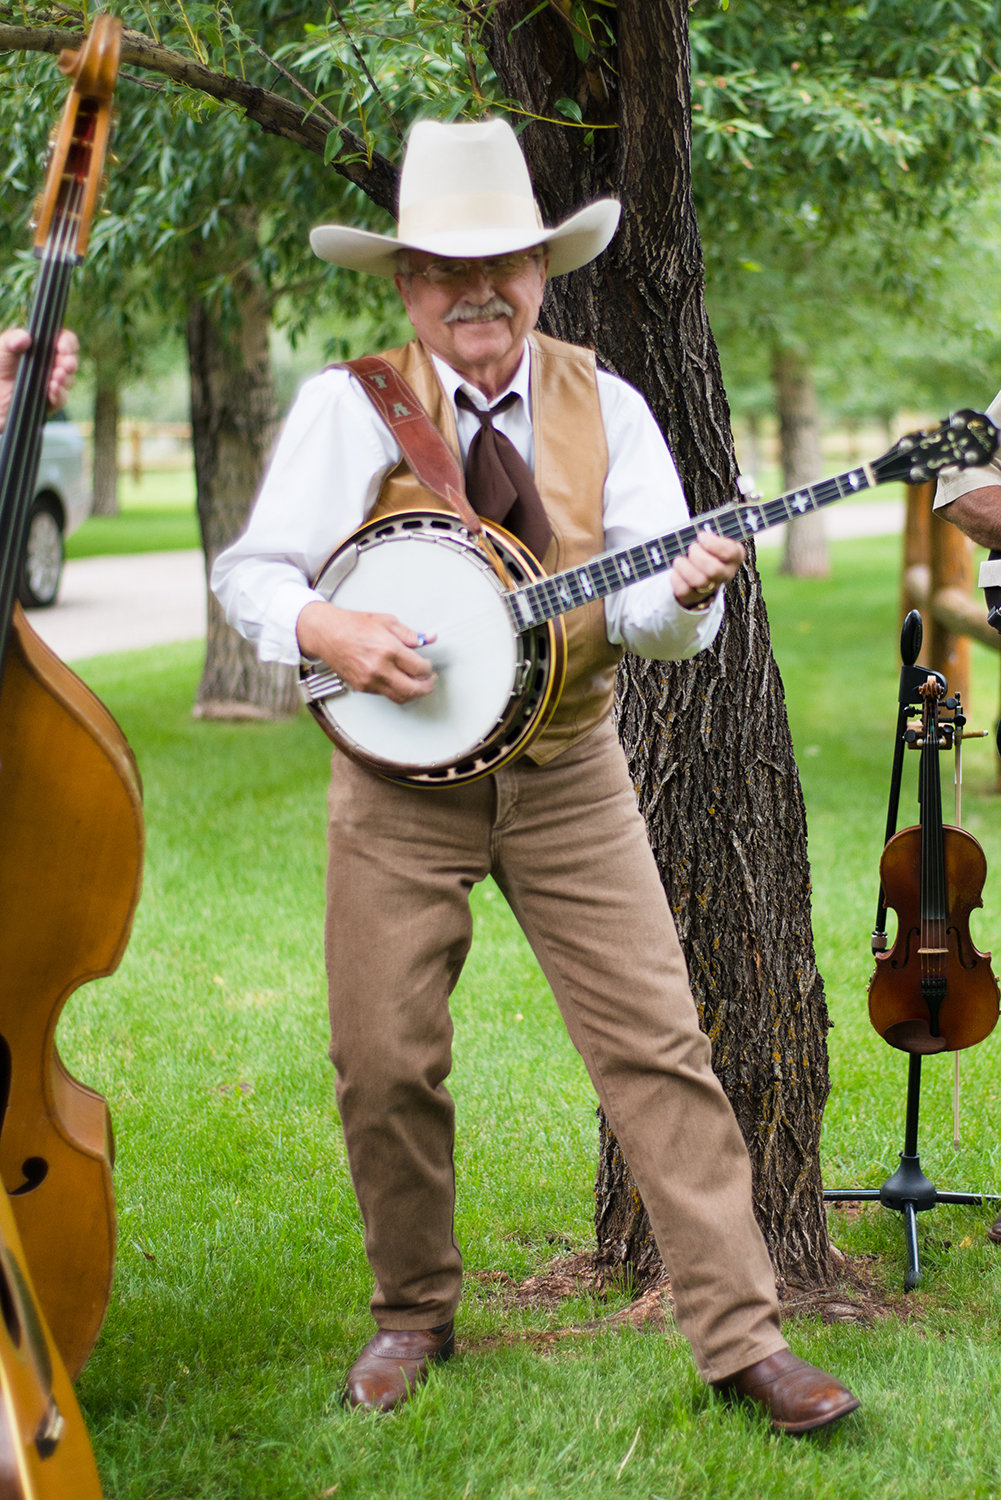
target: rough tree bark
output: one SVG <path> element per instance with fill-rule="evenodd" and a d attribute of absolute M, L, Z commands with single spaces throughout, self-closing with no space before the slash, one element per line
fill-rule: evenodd
<path fill-rule="evenodd" d="M 771 372 L 779 423 L 780 454 L 784 492 L 810 486 L 822 478 L 821 428 L 819 406 L 810 362 L 802 352 L 787 345 L 778 344 L 772 349 Z M 816 510 L 794 518 L 787 524 L 781 570 L 797 577 L 825 578 L 830 573 L 824 512 Z"/>
<path fill-rule="evenodd" d="M 819 1133 L 828 1089 L 826 1004 L 814 957 L 804 809 L 778 670 L 771 653 L 767 617 L 752 559 L 728 591 L 727 620 L 715 646 L 689 663 L 663 665 L 627 658 L 620 671 L 619 726 L 652 842 L 689 964 L 695 994 L 715 1062 L 749 1147 L 754 1172 L 756 1209 L 778 1271 L 788 1279 L 816 1286 L 830 1277 L 830 1261 L 819 1169 Z M 505 87 L 528 111 L 552 120 L 560 98 L 576 101 L 593 132 L 532 121 L 523 136 L 544 216 L 551 223 L 598 195 L 613 193 L 624 201 L 623 227 L 605 256 L 556 287 L 543 312 L 549 331 L 595 347 L 603 364 L 627 378 L 645 393 L 675 455 L 693 514 L 725 503 L 732 495 L 735 470 L 728 406 L 704 305 L 701 249 L 690 191 L 687 0 L 619 0 L 615 8 L 594 7 L 616 34 L 581 62 L 571 44 L 569 4 L 535 10 L 532 0 L 499 0 L 489 52 Z M 627 1264 L 640 1284 L 662 1271 L 645 1213 L 613 1138 L 603 1129 L 596 1193 L 599 1248 L 606 1261 Z"/>
<path fill-rule="evenodd" d="M 264 297 L 250 270 L 237 270 L 236 304 L 240 310 L 239 324 L 223 321 L 217 308 L 198 298 L 191 305 L 187 322 L 193 443 L 199 520 L 208 577 L 217 554 L 243 530 L 250 501 L 255 494 L 275 429 L 276 408 L 268 343 L 270 320 Z M 206 718 L 279 717 L 297 712 L 299 700 L 294 671 L 287 667 L 260 663 L 253 648 L 228 626 L 214 597 L 209 590 L 205 669 L 196 695 L 195 714 Z"/>

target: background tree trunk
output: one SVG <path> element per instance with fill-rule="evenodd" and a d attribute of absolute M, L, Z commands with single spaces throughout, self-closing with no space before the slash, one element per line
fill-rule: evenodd
<path fill-rule="evenodd" d="M 268 339 L 270 324 L 266 302 L 253 276 L 242 269 L 233 276 L 234 303 L 239 307 L 239 323 L 224 321 L 218 306 L 198 298 L 191 305 L 187 325 L 191 395 L 192 436 L 197 492 L 197 506 L 208 577 L 217 554 L 242 531 L 268 456 L 275 429 L 276 411 Z M 294 714 L 300 703 L 294 669 L 258 661 L 254 648 L 229 627 L 213 594 L 208 590 L 206 662 L 196 698 L 195 714 L 204 717 L 279 717 Z"/>
<path fill-rule="evenodd" d="M 777 345 L 772 352 L 771 368 L 779 426 L 780 450 L 784 493 L 812 485 L 823 477 L 820 414 L 813 374 L 808 358 L 799 350 L 785 345 Z M 797 577 L 827 578 L 829 570 L 825 514 L 816 510 L 791 520 L 786 525 L 782 570 Z"/>
<path fill-rule="evenodd" d="M 93 515 L 114 516 L 119 513 L 118 492 L 118 449 L 119 383 L 116 373 L 108 378 L 99 366 L 94 393 L 93 444 Z"/>
<path fill-rule="evenodd" d="M 829 1250 L 819 1174 L 819 1134 L 828 1088 L 825 999 L 814 959 L 804 809 L 766 613 L 752 559 L 728 590 L 727 620 L 714 648 L 683 664 L 657 664 L 627 658 L 620 671 L 619 725 L 654 849 L 684 947 L 704 1028 L 712 1040 L 714 1061 L 750 1147 L 758 1215 L 780 1274 L 817 1285 L 829 1277 Z M 732 496 L 735 470 L 729 415 L 714 341 L 705 314 L 701 250 L 690 191 L 687 0 L 625 0 L 593 11 L 617 32 L 579 61 L 562 7 L 547 7 L 513 30 L 535 8 L 530 0 L 502 0 L 495 10 L 491 56 L 504 85 L 530 112 L 553 118 L 561 98 L 575 101 L 588 125 L 616 127 L 590 132 L 532 121 L 522 135 L 545 220 L 553 223 L 594 197 L 611 193 L 623 199 L 623 224 L 612 246 L 597 262 L 558 284 L 544 307 L 544 324 L 551 333 L 596 347 L 601 362 L 642 389 L 675 455 L 693 514 L 723 504 Z M 606 1128 L 602 1135 L 596 1218 L 600 1252 L 609 1262 L 627 1263 L 638 1283 L 660 1272 L 659 1259 L 634 1185 Z"/>

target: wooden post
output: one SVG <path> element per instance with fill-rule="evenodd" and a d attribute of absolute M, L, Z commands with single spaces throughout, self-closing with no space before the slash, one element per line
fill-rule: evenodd
<path fill-rule="evenodd" d="M 933 514 L 934 483 L 907 487 L 901 592 L 902 618 L 910 609 L 918 608 L 926 629 L 920 661 L 944 673 L 950 693 L 959 691 L 966 714 L 970 716 L 970 639 L 978 640 L 996 653 L 1001 653 L 1001 636 L 988 624 L 982 596 L 972 591 L 972 547 L 960 529 Z M 995 756 L 998 776 L 996 789 L 1001 793 L 1001 760 Z"/>
<path fill-rule="evenodd" d="M 971 543 L 961 530 L 944 519 L 931 514 L 931 498 L 935 486 L 928 485 L 929 496 L 927 501 L 931 530 L 930 563 L 931 617 L 928 655 L 932 666 L 945 676 L 949 693 L 961 693 L 965 712 L 969 715 L 970 647 L 968 634 L 957 632 L 952 621 L 946 622 L 936 607 L 936 601 L 948 591 L 955 590 L 968 597 L 971 590 Z"/>
<path fill-rule="evenodd" d="M 929 586 L 929 561 L 931 546 L 931 510 L 934 487 L 932 483 L 908 484 L 905 491 L 905 517 L 903 563 L 901 586 L 901 626 L 908 612 L 915 608 L 923 609 L 927 601 Z"/>

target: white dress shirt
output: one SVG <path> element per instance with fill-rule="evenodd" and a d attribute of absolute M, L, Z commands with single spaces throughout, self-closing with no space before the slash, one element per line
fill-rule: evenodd
<path fill-rule="evenodd" d="M 260 660 L 299 664 L 295 622 L 306 604 L 322 597 L 309 586 L 340 542 L 364 522 L 376 501 L 385 475 L 400 461 L 400 450 L 359 383 L 345 369 L 335 367 L 305 381 L 289 413 L 244 534 L 217 558 L 210 581 L 231 625 L 255 644 Z M 675 466 L 647 404 L 636 390 L 615 376 L 598 371 L 598 392 L 609 457 L 603 500 L 606 550 L 615 551 L 682 529 L 691 519 Z M 722 590 L 707 611 L 688 611 L 678 604 L 667 571 L 605 597 L 608 640 L 642 656 L 666 660 L 687 659 L 711 643 L 719 628 L 723 613 Z M 523 397 L 494 419 L 532 468 L 534 451 L 529 402 L 530 352 L 528 346 L 509 388 Z M 439 359 L 431 356 L 449 399 L 461 386 L 478 406 L 487 405 L 484 396 Z M 455 409 L 463 460 L 480 423 L 474 413 Z"/>

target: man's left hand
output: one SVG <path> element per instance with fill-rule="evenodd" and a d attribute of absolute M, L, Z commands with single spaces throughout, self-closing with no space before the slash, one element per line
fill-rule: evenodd
<path fill-rule="evenodd" d="M 68 330 L 62 330 L 57 341 L 47 394 L 50 409 L 57 409 L 64 404 L 78 367 L 79 343 L 75 334 Z M 12 396 L 15 378 L 20 358 L 31 346 L 31 337 L 25 329 L 11 329 L 0 333 L 0 427 L 4 424 Z"/>
<path fill-rule="evenodd" d="M 719 590 L 733 578 L 745 559 L 745 548 L 741 543 L 707 530 L 701 530 L 685 555 L 675 559 L 672 565 L 672 585 L 677 599 L 682 606 L 690 609 L 711 600 Z"/>

